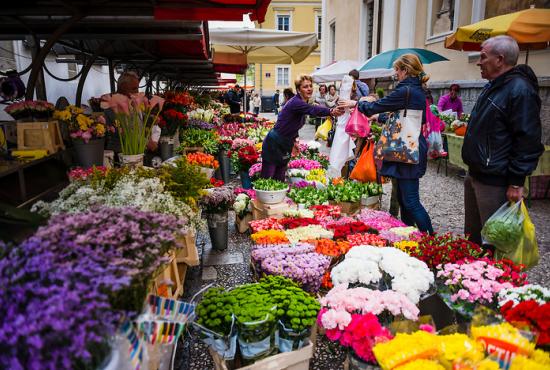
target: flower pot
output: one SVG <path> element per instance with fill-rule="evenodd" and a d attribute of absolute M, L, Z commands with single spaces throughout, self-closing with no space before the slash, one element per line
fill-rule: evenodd
<path fill-rule="evenodd" d="M 160 141 L 159 143 L 160 153 L 161 159 L 164 161 L 174 156 L 174 146 L 173 142 L 164 141 Z"/>
<path fill-rule="evenodd" d="M 220 165 L 219 170 L 221 175 L 221 179 L 225 182 L 223 183 L 228 183 L 230 179 L 230 175 L 231 165 L 230 160 L 227 156 L 227 151 L 223 150 L 220 150 L 217 155 L 217 159 Z"/>
<path fill-rule="evenodd" d="M 287 187 L 286 189 L 273 191 L 268 191 L 258 190 L 254 189 L 256 193 L 257 200 L 265 204 L 277 204 L 283 202 L 286 196 L 288 189 Z"/>
<path fill-rule="evenodd" d="M 381 198 L 379 194 L 378 196 L 371 196 L 367 197 L 363 196 L 361 199 L 361 205 L 370 208 L 378 208 L 379 203 Z"/>
<path fill-rule="evenodd" d="M 454 130 L 454 133 L 458 136 L 465 136 L 466 130 L 466 126 L 462 126 L 457 128 Z"/>
<path fill-rule="evenodd" d="M 104 161 L 104 150 L 105 138 L 95 138 L 97 139 L 92 139 L 87 143 L 82 140 L 74 140 L 73 143 L 75 150 L 78 164 L 84 168 L 89 168 L 93 166 L 102 166 Z"/>
<path fill-rule="evenodd" d="M 235 226 L 239 233 L 245 233 L 249 228 L 249 222 L 253 220 L 253 216 L 251 213 L 247 213 L 243 218 L 241 218 L 237 215 L 236 214 L 235 221 Z"/>
<path fill-rule="evenodd" d="M 214 169 L 205 167 L 200 167 L 201 172 L 205 174 L 208 179 L 211 179 L 215 171 Z"/>
<path fill-rule="evenodd" d="M 143 164 L 144 154 L 127 155 L 125 154 L 120 153 L 119 155 L 120 161 L 122 166 L 136 167 L 143 166 Z"/>
<path fill-rule="evenodd" d="M 239 176 L 240 174 L 241 183 L 243 188 L 246 189 L 252 189 L 252 184 L 251 179 L 248 173 L 248 170 L 244 171 L 240 171 Z"/>
<path fill-rule="evenodd" d="M 348 354 L 349 370 L 375 370 L 380 369 L 379 367 L 373 364 L 369 363 L 365 361 L 360 358 L 352 351 L 352 352 Z"/>
<path fill-rule="evenodd" d="M 223 250 L 227 249 L 228 243 L 228 216 L 227 211 L 222 213 L 212 213 L 206 214 L 207 221 L 208 225 L 209 233 L 213 250 Z"/>

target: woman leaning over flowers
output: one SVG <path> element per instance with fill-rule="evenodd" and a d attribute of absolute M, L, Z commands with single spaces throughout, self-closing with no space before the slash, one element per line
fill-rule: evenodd
<path fill-rule="evenodd" d="M 430 79 L 424 72 L 422 63 L 415 54 L 404 54 L 393 63 L 396 77 L 399 82 L 391 94 L 377 101 L 339 101 L 339 107 L 353 107 L 358 105 L 359 111 L 373 119 L 385 121 L 387 115 L 378 113 L 395 112 L 405 109 L 416 110 L 422 110 L 422 124 L 426 122 L 426 95 L 421 85 Z M 421 132 L 418 139 L 419 147 L 419 160 L 417 164 L 383 161 L 382 167 L 379 173 L 383 176 L 395 178 L 397 183 L 398 197 L 403 222 L 410 226 L 416 225 L 420 231 L 433 233 L 430 217 L 420 201 L 419 192 L 419 179 L 425 174 L 427 165 L 427 143 Z"/>
<path fill-rule="evenodd" d="M 264 140 L 262 148 L 262 167 L 261 178 L 273 178 L 281 181 L 285 181 L 285 174 L 292 150 L 296 143 L 299 131 L 305 123 L 305 116 L 323 117 L 331 115 L 337 116 L 342 114 L 343 109 L 339 108 L 335 108 L 329 109 L 325 107 L 310 105 L 308 102 L 311 98 L 313 90 L 312 83 L 312 77 L 307 75 L 301 75 L 295 81 L 295 85 L 297 94 L 286 103 L 278 116 L 277 122 L 275 126 L 268 134 Z"/>

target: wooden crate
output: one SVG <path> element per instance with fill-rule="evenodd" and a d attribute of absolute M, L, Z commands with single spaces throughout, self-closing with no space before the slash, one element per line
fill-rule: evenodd
<path fill-rule="evenodd" d="M 200 260 L 197 249 L 196 244 L 196 239 L 194 230 L 182 236 L 178 237 L 176 242 L 179 246 L 176 250 L 176 259 L 177 263 L 184 263 L 190 266 L 197 266 L 200 264 Z"/>
<path fill-rule="evenodd" d="M 176 259 L 176 254 L 173 250 L 169 254 L 170 260 L 156 277 L 154 283 L 154 294 L 170 298 L 176 298 L 180 296 L 183 291 L 183 287 L 181 282 Z"/>
<path fill-rule="evenodd" d="M 27 150 L 42 149 L 47 150 L 50 155 L 65 148 L 63 142 L 58 123 L 58 121 L 50 121 L 46 122 L 17 122 L 17 138 L 18 150 Z"/>
<path fill-rule="evenodd" d="M 289 208 L 288 204 L 285 202 L 274 204 L 265 204 L 257 200 L 253 200 L 252 202 L 253 208 L 253 219 L 255 220 L 269 218 L 269 217 L 282 218 L 284 217 L 283 212 Z"/>

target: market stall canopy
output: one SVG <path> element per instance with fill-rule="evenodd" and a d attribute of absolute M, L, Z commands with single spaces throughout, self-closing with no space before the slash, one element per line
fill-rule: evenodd
<path fill-rule="evenodd" d="M 459 27 L 456 32 L 446 37 L 445 42 L 445 47 L 451 49 L 469 51 L 479 51 L 483 42 L 489 38 L 499 35 L 508 35 L 515 39 L 522 50 L 544 49 L 548 47 L 550 42 L 550 9 L 544 9 L 533 8 L 487 19 L 470 25 Z"/>
<path fill-rule="evenodd" d="M 417 55 L 423 64 L 428 64 L 440 61 L 448 61 L 447 58 L 429 50 L 417 48 L 397 48 L 399 49 L 390 50 L 372 57 L 365 62 L 360 68 L 359 71 L 382 69 L 393 69 L 393 63 L 401 56 L 405 54 L 413 54 Z"/>
<path fill-rule="evenodd" d="M 241 21 L 244 14 L 249 14 L 251 21 L 264 22 L 266 12 L 271 0 L 141 0 L 104 0 L 100 1 L 80 0 L 63 1 L 55 0 L 19 0 L 17 1 L 3 1 L 0 10 L 0 15 L 6 15 L 14 17 L 27 16 L 45 17 L 58 16 L 69 16 L 79 13 L 85 16 L 153 16 L 157 19 L 172 20 L 187 20 L 204 21 L 208 20 L 231 21 Z"/>
<path fill-rule="evenodd" d="M 311 75 L 315 83 L 341 81 L 346 74 L 347 76 L 349 72 L 354 69 L 358 69 L 362 64 L 361 62 L 352 60 L 343 60 L 334 62 L 316 71 Z M 360 79 L 379 78 L 393 75 L 393 69 L 377 69 L 373 70 L 360 71 Z"/>
<path fill-rule="evenodd" d="M 251 21 L 264 22 L 267 9 L 271 0 L 162 0 L 157 2 L 155 9 L 155 17 L 162 19 L 178 19 L 201 20 L 214 20 L 237 21 L 242 21 L 243 15 L 249 14 Z"/>
<path fill-rule="evenodd" d="M 292 62 L 299 63 L 318 47 L 318 40 L 315 33 L 303 33 L 261 29 L 229 28 L 213 28 L 209 31 L 211 47 L 215 52 L 239 54 L 246 55 L 248 63 L 288 64 Z"/>

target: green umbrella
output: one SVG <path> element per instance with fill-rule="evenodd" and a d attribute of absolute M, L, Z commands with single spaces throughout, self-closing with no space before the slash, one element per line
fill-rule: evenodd
<path fill-rule="evenodd" d="M 448 61 L 448 59 L 436 53 L 425 49 L 415 48 L 401 48 L 393 50 L 387 51 L 372 57 L 368 60 L 360 67 L 359 71 L 363 71 L 382 68 L 389 69 L 393 68 L 393 62 L 404 54 L 416 54 L 420 59 L 423 64 L 428 64 L 440 61 Z"/>

